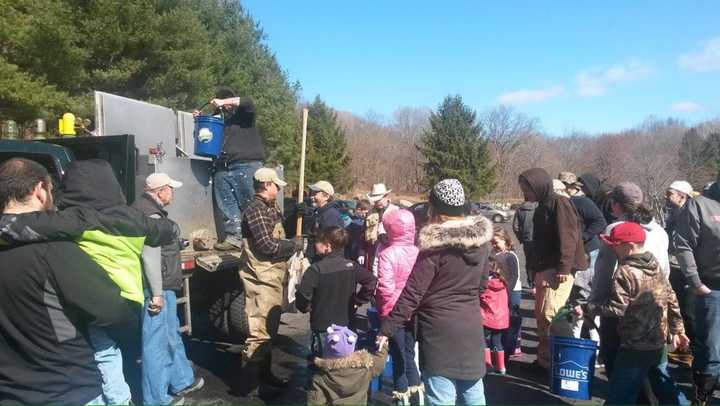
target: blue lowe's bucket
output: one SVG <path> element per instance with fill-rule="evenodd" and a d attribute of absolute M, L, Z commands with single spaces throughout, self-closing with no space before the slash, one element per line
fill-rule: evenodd
<path fill-rule="evenodd" d="M 592 340 L 553 336 L 551 337 L 552 363 L 551 392 L 561 396 L 583 400 L 591 400 L 596 357 L 597 343 Z"/>
<path fill-rule="evenodd" d="M 195 154 L 206 157 L 217 158 L 221 155 L 224 138 L 224 121 L 222 117 L 218 117 L 202 115 L 195 117 L 195 129 L 194 134 Z"/>

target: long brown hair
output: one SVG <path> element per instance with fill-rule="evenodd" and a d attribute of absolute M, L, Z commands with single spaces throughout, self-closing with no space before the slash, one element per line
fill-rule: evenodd
<path fill-rule="evenodd" d="M 497 236 L 501 238 L 505 241 L 506 247 L 508 251 L 514 251 L 514 247 L 513 240 L 510 234 L 504 227 L 500 226 L 494 226 L 493 232 L 494 236 Z"/>

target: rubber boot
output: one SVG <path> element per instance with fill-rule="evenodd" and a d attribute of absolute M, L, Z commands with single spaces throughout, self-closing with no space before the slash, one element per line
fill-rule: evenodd
<path fill-rule="evenodd" d="M 507 374 L 506 373 L 505 358 L 505 352 L 503 351 L 497 351 L 492 354 L 496 357 L 493 361 L 495 365 L 495 370 L 498 374 L 503 375 Z"/>
<path fill-rule="evenodd" d="M 233 391 L 243 396 L 257 396 L 258 390 L 260 384 L 261 366 L 259 362 L 245 362 L 240 373 L 237 378 L 233 383 Z"/>
<path fill-rule="evenodd" d="M 286 379 L 280 378 L 276 376 L 272 373 L 272 355 L 270 354 L 266 356 L 263 362 L 262 377 L 263 382 L 271 386 L 278 388 L 286 388 L 290 382 Z"/>
<path fill-rule="evenodd" d="M 490 349 L 489 348 L 485 348 L 484 355 L 486 370 L 487 371 L 489 372 L 493 370 L 492 354 Z"/>
<path fill-rule="evenodd" d="M 709 405 L 710 400 L 712 399 L 713 392 L 718 382 L 718 376 L 707 374 L 703 374 L 693 370 L 693 377 L 695 393 L 695 404 L 702 406 Z"/>

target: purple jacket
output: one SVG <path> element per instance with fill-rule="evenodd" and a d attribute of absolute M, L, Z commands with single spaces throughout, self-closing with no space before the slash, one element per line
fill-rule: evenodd
<path fill-rule="evenodd" d="M 386 214 L 382 222 L 388 237 L 388 244 L 379 252 L 378 263 L 376 301 L 380 317 L 385 317 L 391 311 L 404 288 L 415 263 L 419 250 L 415 245 L 415 220 L 411 212 L 400 209 Z"/>

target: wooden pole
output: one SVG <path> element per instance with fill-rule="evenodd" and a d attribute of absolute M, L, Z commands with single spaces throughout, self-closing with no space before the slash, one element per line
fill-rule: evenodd
<path fill-rule="evenodd" d="M 305 167 L 306 148 L 307 132 L 308 109 L 304 107 L 303 112 L 302 132 L 301 153 L 299 177 L 298 203 L 302 203 L 304 199 Z M 302 237 L 302 229 L 303 217 L 302 215 L 298 215 L 296 226 L 296 237 Z"/>

